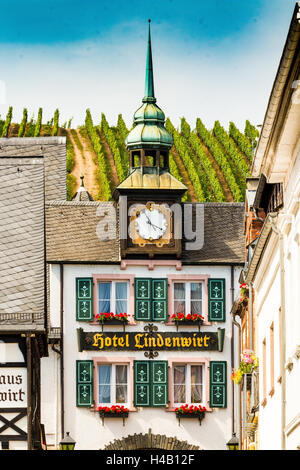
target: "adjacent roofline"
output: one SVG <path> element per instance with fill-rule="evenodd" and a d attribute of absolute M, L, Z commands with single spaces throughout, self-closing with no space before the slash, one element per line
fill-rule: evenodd
<path fill-rule="evenodd" d="M 250 172 L 255 176 L 259 175 L 262 163 L 265 155 L 272 139 L 282 106 L 281 106 L 286 89 L 287 83 L 290 77 L 290 73 L 295 56 L 296 49 L 299 47 L 300 31 L 300 2 L 297 1 L 293 14 L 285 45 L 283 51 L 277 72 L 273 85 L 268 104 L 255 155 Z"/>
<path fill-rule="evenodd" d="M 249 266 L 247 270 L 245 270 L 245 282 L 249 284 L 249 283 L 253 281 L 264 250 L 268 239 L 271 232 L 273 223 L 276 222 L 278 214 L 273 212 L 268 214 L 266 218 L 259 237 L 254 250 Z"/>
<path fill-rule="evenodd" d="M 15 137 L 5 138 L 0 138 L 0 147 L 1 149 L 2 145 L 9 146 L 9 145 L 14 146 L 22 146 L 22 147 L 27 145 L 30 146 L 34 144 L 40 145 L 49 144 L 66 144 L 66 136 L 51 136 L 49 137 L 29 137 L 23 138 Z"/>

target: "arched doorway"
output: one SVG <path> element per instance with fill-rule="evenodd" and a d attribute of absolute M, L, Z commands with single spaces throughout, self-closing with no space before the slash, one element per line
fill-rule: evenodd
<path fill-rule="evenodd" d="M 150 428 L 147 434 L 138 434 L 130 435 L 121 439 L 116 439 L 104 447 L 104 450 L 149 450 L 153 449 L 174 450 L 200 450 L 199 446 L 192 445 L 185 441 L 181 441 L 174 437 L 168 437 L 164 435 L 153 434 Z"/>

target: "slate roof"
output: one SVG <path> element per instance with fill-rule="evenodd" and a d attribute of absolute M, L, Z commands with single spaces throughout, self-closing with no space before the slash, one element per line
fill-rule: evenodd
<path fill-rule="evenodd" d="M 119 262 L 120 256 L 118 230 L 113 216 L 114 206 L 114 202 L 109 202 L 91 201 L 87 202 L 81 201 L 53 201 L 46 204 L 46 238 L 47 244 L 46 251 L 47 261 L 84 262 Z M 105 217 L 105 223 L 101 222 Z"/>
<path fill-rule="evenodd" d="M 244 228 L 244 219 L 245 203 L 193 203 L 193 226 L 195 222 L 196 205 L 204 207 L 204 243 L 202 249 L 192 250 L 187 250 L 183 249 L 182 256 L 182 262 L 185 264 L 239 264 L 244 265 L 245 255 Z"/>
<path fill-rule="evenodd" d="M 46 204 L 47 262 L 83 262 L 104 263 L 111 262 L 116 263 L 120 262 L 120 250 L 118 236 L 118 228 L 113 217 L 114 203 L 106 202 L 53 201 Z M 182 263 L 187 264 L 244 264 L 244 203 L 193 203 L 192 223 L 195 224 L 196 205 L 204 207 L 204 244 L 201 249 L 193 250 L 182 249 Z M 105 215 L 105 224 L 99 223 Z M 102 240 L 97 237 L 97 232 L 102 235 Z M 107 240 L 103 241 L 103 236 L 106 236 Z M 190 223 L 187 218 L 184 223 Z"/>
<path fill-rule="evenodd" d="M 28 158 L 11 158 L 0 158 L 0 212 L 1 216 L 0 229 L 0 320 L 1 326 L 6 323 L 38 322 L 44 327 L 44 193 L 44 162 L 42 157 Z"/>
<path fill-rule="evenodd" d="M 59 199 L 66 200 L 67 196 L 66 189 L 66 137 L 62 136 L 60 137 L 45 137 L 7 138 L 0 138 L 0 157 L 24 157 L 43 156 L 44 158 L 45 172 L 45 201 Z"/>

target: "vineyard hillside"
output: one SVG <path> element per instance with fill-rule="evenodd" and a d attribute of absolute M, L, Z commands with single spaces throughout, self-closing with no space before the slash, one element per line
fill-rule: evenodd
<path fill-rule="evenodd" d="M 174 144 L 170 152 L 170 170 L 173 176 L 185 184 L 188 190 L 183 200 L 194 202 L 242 202 L 245 196 L 246 178 L 249 174 L 253 154 L 259 135 L 258 130 L 247 119 L 243 132 L 231 121 L 228 131 L 216 120 L 212 129 L 208 129 L 199 117 L 193 128 L 183 116 L 179 128 L 175 128 L 170 119 L 166 119 L 166 129 L 173 135 Z M 13 110 L 11 106 L 5 118 L 0 121 L 0 137 L 22 137 L 67 136 L 67 198 L 71 200 L 80 184 L 80 176 L 84 175 L 84 186 L 95 200 L 111 200 L 114 188 L 128 175 L 129 159 L 125 144 L 125 140 L 129 131 L 120 113 L 114 126 L 109 123 L 103 113 L 93 119 L 90 110 L 86 110 L 85 122 L 75 129 L 71 127 L 72 119 L 64 123 L 59 123 L 59 110 L 56 109 L 53 118 L 44 124 L 42 108 L 39 109 L 37 119 L 32 118 L 28 121 L 28 111 L 24 109 L 22 123 L 13 123 Z"/>

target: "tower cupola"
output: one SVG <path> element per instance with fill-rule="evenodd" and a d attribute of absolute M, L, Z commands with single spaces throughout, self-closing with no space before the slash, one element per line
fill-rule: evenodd
<path fill-rule="evenodd" d="M 145 94 L 142 100 L 142 106 L 135 112 L 134 117 L 133 129 L 129 133 L 125 142 L 130 155 L 130 170 L 137 168 L 142 168 L 148 172 L 156 173 L 160 170 L 169 170 L 169 164 L 168 153 L 173 144 L 173 138 L 164 127 L 165 121 L 165 114 L 157 105 L 154 90 L 153 68 L 151 43 L 150 20 L 149 25 L 146 67 L 145 86 Z"/>

